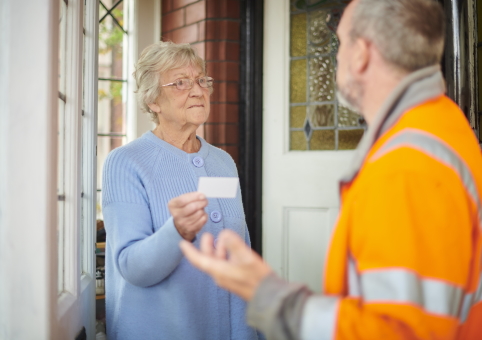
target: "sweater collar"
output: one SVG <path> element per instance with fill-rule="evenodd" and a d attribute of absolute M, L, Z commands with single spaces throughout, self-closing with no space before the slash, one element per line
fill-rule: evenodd
<path fill-rule="evenodd" d="M 201 136 L 195 136 L 201 142 L 201 146 L 200 150 L 196 153 L 188 153 L 172 145 L 156 136 L 152 131 L 148 131 L 140 138 L 144 138 L 148 140 L 158 146 L 182 159 L 192 160 L 195 157 L 201 157 L 204 159 L 206 159 L 209 153 L 209 145 Z"/>
<path fill-rule="evenodd" d="M 341 179 L 341 183 L 351 182 L 358 173 L 362 166 L 368 153 L 380 136 L 391 128 L 401 117 L 406 111 L 420 104 L 444 94 L 446 89 L 440 66 L 436 65 L 421 69 L 410 74 L 403 79 L 392 92 L 382 106 L 357 147 L 355 154 L 350 167 L 346 173 Z"/>

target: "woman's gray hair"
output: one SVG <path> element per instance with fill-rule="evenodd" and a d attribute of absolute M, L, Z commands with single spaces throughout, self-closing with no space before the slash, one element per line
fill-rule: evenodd
<path fill-rule="evenodd" d="M 362 37 L 368 39 L 376 45 L 384 59 L 397 68 L 405 72 L 411 72 L 432 65 L 440 63 L 443 55 L 445 32 L 444 13 L 440 4 L 434 0 L 359 0 L 354 9 L 351 35 L 353 39 Z"/>
<path fill-rule="evenodd" d="M 135 66 L 135 70 L 133 73 L 137 86 L 136 90 L 138 103 L 142 111 L 147 112 L 154 123 L 159 124 L 157 113 L 153 112 L 147 105 L 154 103 L 161 93 L 162 89 L 160 82 L 160 78 L 163 73 L 169 70 L 184 67 L 191 65 L 201 68 L 203 73 L 205 73 L 205 62 L 189 44 L 176 44 L 172 42 L 164 42 L 160 41 L 146 47 L 142 52 Z"/>

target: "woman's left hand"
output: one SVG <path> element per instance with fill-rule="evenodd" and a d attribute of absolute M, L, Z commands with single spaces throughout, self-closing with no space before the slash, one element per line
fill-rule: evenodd
<path fill-rule="evenodd" d="M 208 201 L 204 195 L 204 194 L 197 192 L 192 192 L 174 198 L 168 203 L 168 207 L 174 220 L 174 224 L 179 233 L 185 240 L 192 241 L 196 235 L 201 229 L 207 221 L 208 217 L 204 209 L 208 205 Z"/>

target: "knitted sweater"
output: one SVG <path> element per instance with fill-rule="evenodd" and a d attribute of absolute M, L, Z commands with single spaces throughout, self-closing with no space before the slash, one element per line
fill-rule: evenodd
<path fill-rule="evenodd" d="M 212 279 L 192 266 L 184 257 L 179 247 L 181 237 L 175 227 L 167 205 L 170 199 L 185 193 L 196 191 L 199 177 L 237 177 L 235 163 L 227 153 L 209 144 L 200 137 L 201 147 L 198 153 L 189 154 L 163 141 L 149 131 L 140 138 L 111 152 L 104 163 L 102 192 L 104 221 L 107 234 L 106 259 L 106 300 L 107 334 L 110 340 L 166 339 L 199 340 L 257 339 L 257 333 L 245 323 L 245 303 L 239 298 L 216 286 Z M 209 232 L 216 238 L 220 231 L 226 228 L 234 230 L 249 244 L 249 237 L 245 221 L 240 190 L 235 199 L 209 199 L 209 204 L 205 209 L 209 217 L 208 221 L 198 234 L 194 243 L 197 247 L 202 233 Z"/>

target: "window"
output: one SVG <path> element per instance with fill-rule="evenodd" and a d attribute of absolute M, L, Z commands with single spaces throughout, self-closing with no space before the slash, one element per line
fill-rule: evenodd
<path fill-rule="evenodd" d="M 129 67 L 129 52 L 129 19 L 133 11 L 129 10 L 132 6 L 130 1 L 116 0 L 100 0 L 99 5 L 99 48 L 98 89 L 98 109 L 97 174 L 97 218 L 102 220 L 101 201 L 102 169 L 105 159 L 110 151 L 128 142 L 127 118 L 128 104 L 128 93 L 133 92 L 128 87 L 128 78 L 132 72 Z"/>
<path fill-rule="evenodd" d="M 290 56 L 290 150 L 344 150 L 355 149 L 364 132 L 365 128 L 360 122 L 359 115 L 339 105 L 336 96 L 335 76 L 338 42 L 335 32 L 343 10 L 349 1 L 343 0 L 331 1 L 292 1 L 290 10 L 291 14 L 291 22 L 290 33 L 291 37 Z"/>

